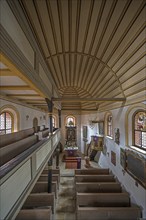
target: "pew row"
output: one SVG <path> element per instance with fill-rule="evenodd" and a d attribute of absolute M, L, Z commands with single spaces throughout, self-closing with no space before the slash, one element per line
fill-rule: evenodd
<path fill-rule="evenodd" d="M 20 211 L 15 219 L 16 220 L 52 220 L 52 213 L 50 208 L 46 209 L 26 209 L 20 210 Z"/>
<path fill-rule="evenodd" d="M 52 175 L 58 175 L 59 176 L 58 180 L 60 183 L 60 170 L 58 169 L 52 169 Z M 49 170 L 48 172 L 48 169 L 44 169 L 42 172 L 42 176 L 44 174 L 48 174 Z"/>
<path fill-rule="evenodd" d="M 77 207 L 77 220 L 88 220 L 90 219 L 95 220 L 136 220 L 141 218 L 141 209 L 138 207 Z"/>
<path fill-rule="evenodd" d="M 7 145 L 4 147 L 0 148 L 0 166 L 4 165 L 6 163 L 18 155 L 26 150 L 30 147 L 37 143 L 38 141 L 38 137 L 36 135 L 32 135 L 30 136 L 25 138 L 11 144 Z"/>
<path fill-rule="evenodd" d="M 27 137 L 34 135 L 34 128 L 31 128 L 23 130 L 16 132 L 14 132 L 9 134 L 5 134 L 1 135 L 0 140 L 1 138 L 0 143 L 0 148 L 4 147 L 11 144 L 23 139 L 25 139 Z"/>
<path fill-rule="evenodd" d="M 75 182 L 116 182 L 116 180 L 114 176 L 112 175 L 75 175 Z"/>
<path fill-rule="evenodd" d="M 101 174 L 105 175 L 110 174 L 110 173 L 109 169 L 103 168 L 94 168 L 90 169 L 75 169 L 75 175 L 103 175 Z"/>
<path fill-rule="evenodd" d="M 127 192 L 119 193 L 78 193 L 77 191 L 76 195 L 77 203 L 76 205 L 80 207 L 126 207 L 130 206 L 130 198 L 128 193 Z"/>
<path fill-rule="evenodd" d="M 48 190 L 48 182 L 37 182 L 31 192 L 32 193 L 42 193 L 46 192 L 47 194 Z M 56 193 L 55 194 L 55 198 L 57 198 L 57 182 L 55 181 L 53 182 L 52 183 L 52 192 Z"/>
<path fill-rule="evenodd" d="M 38 208 L 44 207 L 42 208 L 51 207 L 52 211 L 53 214 L 55 211 L 55 197 L 54 193 L 31 193 L 27 198 L 23 206 L 23 209 L 35 208 L 38 207 L 36 208 L 40 207 Z"/>
<path fill-rule="evenodd" d="M 48 175 L 46 174 L 41 174 L 38 180 L 38 182 L 44 182 L 48 181 Z M 57 186 L 59 189 L 59 184 L 60 178 L 58 174 L 52 174 L 52 181 L 57 181 Z"/>
<path fill-rule="evenodd" d="M 117 193 L 118 191 L 118 193 L 122 192 L 122 188 L 120 184 L 121 183 L 113 182 L 98 182 L 100 183 L 94 182 L 87 183 L 85 182 L 76 182 L 75 185 L 76 192 L 85 193 L 100 193 L 98 192 L 104 193 L 102 192 L 106 193 L 111 192 Z"/>

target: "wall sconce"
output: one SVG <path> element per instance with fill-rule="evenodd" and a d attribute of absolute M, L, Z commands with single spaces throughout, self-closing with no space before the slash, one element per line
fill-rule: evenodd
<path fill-rule="evenodd" d="M 126 172 L 123 168 L 122 171 L 122 172 L 124 176 Z"/>
<path fill-rule="evenodd" d="M 107 152 L 107 156 L 109 157 L 109 152 Z"/>
<path fill-rule="evenodd" d="M 43 119 L 46 120 L 46 116 L 44 114 Z"/>
<path fill-rule="evenodd" d="M 29 115 L 26 115 L 26 120 L 30 119 L 29 118 Z"/>

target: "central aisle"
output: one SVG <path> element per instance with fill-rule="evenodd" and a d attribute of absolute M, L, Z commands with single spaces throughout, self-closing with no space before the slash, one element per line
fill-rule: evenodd
<path fill-rule="evenodd" d="M 56 212 L 53 216 L 53 220 L 76 220 L 76 205 L 75 194 L 74 175 L 74 169 L 65 169 L 65 162 L 62 162 L 62 160 L 63 154 L 60 154 L 59 168 L 60 170 L 60 182 L 59 186 L 58 197 L 56 203 Z M 85 161 L 82 157 L 81 164 L 81 168 L 84 169 L 85 169 Z M 98 164 L 95 162 L 91 162 L 92 167 L 98 168 Z M 53 166 L 55 167 L 55 160 Z"/>
<path fill-rule="evenodd" d="M 58 197 L 56 203 L 56 212 L 54 218 L 54 220 L 76 220 L 75 213 L 75 206 L 76 202 L 75 199 L 75 195 L 74 176 L 74 169 L 65 169 L 65 162 L 62 162 L 62 158 L 63 156 L 64 155 L 60 154 L 60 160 L 59 164 L 60 174 L 60 182 L 59 186 Z"/>

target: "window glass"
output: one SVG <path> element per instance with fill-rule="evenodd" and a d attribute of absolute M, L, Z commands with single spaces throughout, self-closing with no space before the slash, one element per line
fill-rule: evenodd
<path fill-rule="evenodd" d="M 134 145 L 140 148 L 145 149 L 146 149 L 146 113 L 141 111 L 139 112 L 137 112 L 134 117 Z"/>
<path fill-rule="evenodd" d="M 12 116 L 7 112 L 2 112 L 4 113 L 0 114 L 0 134 L 5 134 L 13 132 L 12 131 Z"/>
<path fill-rule="evenodd" d="M 112 125 L 112 115 L 108 115 L 107 120 L 107 135 L 111 137 L 113 136 L 112 131 L 113 130 Z"/>
<path fill-rule="evenodd" d="M 66 125 L 69 126 L 75 126 L 75 118 L 71 116 L 68 116 L 66 119 Z"/>

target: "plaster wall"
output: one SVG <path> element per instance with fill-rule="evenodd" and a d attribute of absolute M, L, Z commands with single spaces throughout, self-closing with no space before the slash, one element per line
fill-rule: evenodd
<path fill-rule="evenodd" d="M 34 108 L 29 108 L 25 106 L 21 105 L 11 102 L 4 100 L 1 99 L 0 102 L 0 111 L 2 111 L 6 108 L 9 108 L 14 107 L 17 111 L 19 115 L 18 125 L 18 129 L 21 130 L 33 127 L 33 119 L 36 117 L 38 120 L 38 126 L 45 125 L 45 127 L 49 127 L 48 124 L 48 114 L 44 112 L 42 112 L 38 110 L 32 109 Z M 26 117 L 28 114 L 29 118 L 27 120 Z M 45 121 L 43 117 L 44 116 L 46 117 Z"/>
<path fill-rule="evenodd" d="M 126 107 L 112 110 L 110 112 L 112 113 L 113 119 L 113 134 L 115 133 L 115 129 L 119 127 L 120 133 L 120 143 L 119 145 L 115 143 L 114 138 L 115 140 L 115 134 L 112 139 L 107 136 L 105 136 L 104 140 L 104 144 L 106 147 L 106 153 L 101 152 L 101 154 L 99 160 L 99 164 L 100 166 L 105 168 L 109 168 L 118 179 L 121 183 L 123 188 L 125 188 L 128 193 L 129 191 L 131 198 L 131 202 L 137 204 L 142 207 L 143 217 L 144 218 L 146 218 L 146 190 L 139 184 L 126 172 L 124 172 L 123 168 L 120 163 L 120 148 L 127 148 L 125 140 L 126 140 L 126 132 L 124 131 L 128 131 L 129 141 L 129 145 L 133 144 L 132 143 L 132 124 L 131 119 L 132 115 L 138 108 L 138 104 L 137 107 L 130 107 L 132 110 L 131 110 L 129 115 L 127 118 L 128 121 L 126 121 L 126 114 L 129 109 L 129 107 Z M 88 126 L 89 124 L 89 119 L 94 117 L 96 115 L 83 115 L 81 118 L 81 124 L 84 125 Z M 96 135 L 97 129 L 96 131 L 96 127 L 92 130 L 89 126 L 88 129 L 88 142 L 86 143 L 90 143 L 91 139 L 90 136 L 92 135 Z M 111 161 L 111 151 L 113 151 L 116 155 L 116 165 L 114 165 Z M 98 121 L 99 120 L 104 120 L 105 118 L 106 112 L 104 113 L 100 113 L 96 116 Z M 81 149 L 83 153 L 84 151 L 84 143 L 85 142 L 81 141 Z M 140 108 L 142 106 L 140 105 L 139 105 Z M 128 126 L 127 128 L 125 127 Z M 82 136 L 81 139 L 82 141 Z"/>

